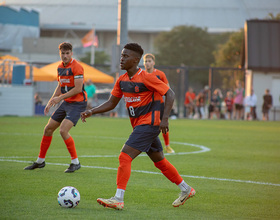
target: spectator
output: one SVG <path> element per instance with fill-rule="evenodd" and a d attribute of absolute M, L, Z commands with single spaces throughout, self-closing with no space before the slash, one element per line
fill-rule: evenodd
<path fill-rule="evenodd" d="M 256 111 L 257 97 L 254 93 L 254 91 L 252 88 L 250 95 L 246 96 L 244 100 L 245 112 L 245 116 L 244 120 L 256 120 L 257 118 Z"/>
<path fill-rule="evenodd" d="M 204 116 L 204 96 L 201 90 L 196 97 L 196 106 L 199 119 L 203 118 Z"/>
<path fill-rule="evenodd" d="M 94 102 L 96 97 L 95 94 L 96 96 L 96 87 L 92 82 L 90 79 L 88 80 L 87 81 L 85 86 L 85 90 L 88 96 L 87 109 L 89 109 L 93 107 L 94 106 Z"/>
<path fill-rule="evenodd" d="M 43 115 L 44 113 L 44 106 L 42 105 L 43 103 L 41 98 L 39 94 L 37 93 L 36 92 L 34 96 L 35 108 L 35 115 Z"/>
<path fill-rule="evenodd" d="M 244 112 L 244 120 L 250 120 L 252 119 L 251 115 L 250 106 L 250 95 L 246 96 L 243 100 Z"/>
<path fill-rule="evenodd" d="M 269 111 L 273 104 L 272 94 L 271 96 L 270 91 L 271 90 L 267 89 L 266 88 L 265 93 L 263 97 L 263 103 L 262 107 L 263 119 L 264 120 L 268 121 L 269 119 Z"/>
<path fill-rule="evenodd" d="M 250 100 L 250 111 L 252 118 L 252 120 L 257 120 L 256 108 L 257 102 L 257 98 L 256 94 L 255 94 L 253 89 L 251 89 Z"/>
<path fill-rule="evenodd" d="M 233 94 L 230 90 L 229 92 L 228 90 L 227 95 L 224 101 L 225 101 L 226 107 L 226 117 L 227 119 L 231 119 L 232 117 L 232 113 L 234 105 Z"/>
<path fill-rule="evenodd" d="M 203 90 L 200 91 L 196 97 L 196 103 L 197 111 L 199 115 L 200 120 L 201 118 L 205 118 L 205 108 L 207 95 L 209 91 L 209 87 L 207 86 L 205 86 Z"/>
<path fill-rule="evenodd" d="M 37 93 L 35 93 L 34 98 L 36 107 L 38 105 L 42 105 L 42 100 L 39 94 Z"/>
<path fill-rule="evenodd" d="M 212 97 L 210 101 L 209 109 L 208 107 L 209 113 L 208 118 L 210 119 L 211 117 L 211 119 L 213 118 L 213 114 L 215 114 L 218 119 L 220 118 L 221 114 L 221 108 L 222 100 L 223 96 L 220 89 L 218 89 L 218 88 L 214 90 Z"/>
<path fill-rule="evenodd" d="M 192 87 L 189 87 L 189 88 L 185 95 L 185 100 L 184 104 L 186 108 L 187 112 L 187 113 L 186 117 L 188 118 L 192 118 L 194 116 L 195 112 L 195 98 L 196 96 L 194 92 Z"/>
<path fill-rule="evenodd" d="M 238 120 L 242 119 L 243 115 L 243 110 L 244 112 L 243 105 L 244 89 L 240 81 L 238 79 L 236 82 L 236 87 L 237 87 L 234 91 L 234 110 L 233 115 L 234 119 Z"/>
<path fill-rule="evenodd" d="M 218 89 L 216 89 L 213 93 L 209 106 L 209 119 L 213 119 L 214 114 L 215 114 L 217 119 L 221 118 L 220 117 L 221 109 L 221 101 L 222 95 L 220 90 Z"/>

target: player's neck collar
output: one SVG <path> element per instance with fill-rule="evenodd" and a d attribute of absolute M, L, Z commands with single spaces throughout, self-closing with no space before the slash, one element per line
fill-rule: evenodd
<path fill-rule="evenodd" d="M 127 74 L 130 80 L 136 75 L 139 75 L 143 70 L 140 68 L 138 67 L 137 66 L 138 70 L 135 74 L 132 74 L 134 75 L 130 77 L 128 74 L 127 72 Z"/>

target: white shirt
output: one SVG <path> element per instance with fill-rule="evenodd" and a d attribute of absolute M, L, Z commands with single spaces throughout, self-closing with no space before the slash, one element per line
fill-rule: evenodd
<path fill-rule="evenodd" d="M 250 95 L 248 95 L 244 100 L 244 105 L 246 106 L 255 107 L 257 103 L 257 96 L 254 94 Z"/>

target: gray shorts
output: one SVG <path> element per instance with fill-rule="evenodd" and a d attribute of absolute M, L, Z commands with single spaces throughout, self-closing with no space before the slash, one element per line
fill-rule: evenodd
<path fill-rule="evenodd" d="M 70 103 L 63 101 L 61 105 L 58 108 L 52 115 L 51 118 L 56 121 L 60 123 L 65 119 L 67 119 L 73 122 L 74 126 L 75 126 L 80 118 L 80 116 L 81 112 L 85 111 L 87 106 L 87 102 L 76 102 Z"/>
<path fill-rule="evenodd" d="M 145 125 L 138 125 L 140 126 L 136 126 L 126 142 L 127 145 L 138 150 L 142 152 L 150 152 L 148 151 L 155 152 L 159 152 L 163 151 L 162 145 L 158 136 L 160 133 L 159 126 Z"/>

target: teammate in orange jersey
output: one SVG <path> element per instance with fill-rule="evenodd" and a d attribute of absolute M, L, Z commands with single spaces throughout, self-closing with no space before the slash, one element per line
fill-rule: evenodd
<path fill-rule="evenodd" d="M 143 58 L 144 62 L 145 69 L 147 73 L 152 73 L 154 74 L 161 80 L 166 84 L 169 86 L 168 80 L 167 79 L 165 73 L 159 70 L 154 68 L 155 64 L 155 56 L 152 54 L 148 53 L 146 54 L 145 54 Z M 163 133 L 162 133 L 165 144 L 165 149 L 167 153 L 175 153 L 175 151 L 170 147 L 169 136 L 169 132 L 165 133 L 167 134 Z"/>
<path fill-rule="evenodd" d="M 187 184 L 179 174 L 175 167 L 164 157 L 163 149 L 158 136 L 160 132 L 166 133 L 169 131 L 168 120 L 173 104 L 175 95 L 172 89 L 166 84 L 157 78 L 154 74 L 149 74 L 137 66 L 143 54 L 143 50 L 140 45 L 134 43 L 130 43 L 125 45 L 121 53 L 120 66 L 122 70 L 128 71 L 119 77 L 114 87 L 108 100 L 96 107 L 81 113 L 81 119 L 84 123 L 87 118 L 94 114 L 110 111 L 116 107 L 122 97 L 124 97 L 132 126 L 133 130 L 123 147 L 119 156 L 119 165 L 117 173 L 117 188 L 115 196 L 109 199 L 98 198 L 97 202 L 105 207 L 116 209 L 123 209 L 124 205 L 124 195 L 131 172 L 131 163 L 138 155 L 144 152 L 148 155 L 155 165 L 169 180 L 177 185 L 181 190 L 180 196 L 172 204 L 175 208 L 184 204 L 187 199 L 195 195 L 195 190 Z M 165 96 L 165 104 L 162 96 Z"/>
<path fill-rule="evenodd" d="M 45 128 L 40 147 L 40 152 L 36 162 L 31 165 L 24 168 L 26 170 L 32 170 L 38 168 L 43 168 L 45 165 L 45 157 L 52 140 L 53 132 L 60 126 L 60 134 L 64 141 L 71 156 L 71 164 L 64 172 L 69 173 L 79 170 L 81 166 L 79 162 L 73 138 L 70 136 L 69 132 L 72 127 L 76 125 L 80 117 L 81 112 L 85 111 L 87 104 L 87 95 L 84 89 L 84 72 L 83 68 L 76 60 L 72 58 L 72 44 L 64 42 L 59 45 L 60 56 L 62 61 L 59 65 L 57 70 L 58 72 L 58 84 L 53 94 L 45 108 L 44 113 L 47 114 L 52 107 L 63 101 L 56 111 L 52 115 Z"/>

